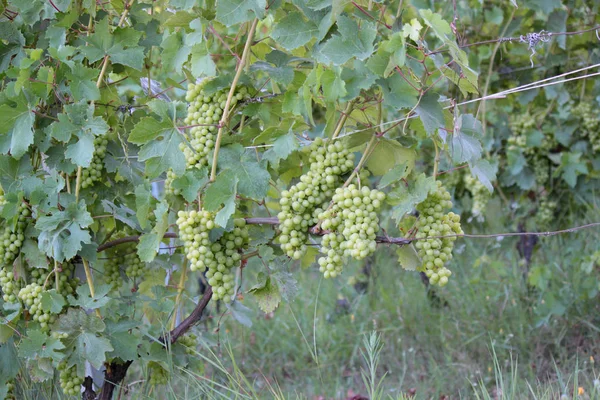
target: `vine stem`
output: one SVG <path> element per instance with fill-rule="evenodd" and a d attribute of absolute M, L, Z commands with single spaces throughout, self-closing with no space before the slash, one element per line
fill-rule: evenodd
<path fill-rule="evenodd" d="M 230 108 L 236 87 L 247 59 L 249 57 L 250 49 L 254 34 L 258 23 L 258 19 L 254 19 L 250 28 L 241 58 L 236 68 L 236 72 L 229 91 L 222 117 L 220 121 L 215 146 L 213 157 L 210 179 L 211 182 L 214 182 L 216 178 L 217 162 L 222 138 L 224 130 L 229 118 Z"/>
<path fill-rule="evenodd" d="M 187 262 L 183 261 L 182 269 L 180 279 L 178 285 L 178 291 L 175 302 L 175 313 L 174 313 L 171 325 L 171 330 L 175 329 L 177 321 L 177 317 L 179 310 L 181 300 L 185 286 L 186 279 L 187 273 Z"/>
<path fill-rule="evenodd" d="M 343 127 L 356 102 L 356 100 L 351 100 L 347 105 L 345 109 L 342 113 L 334 131 L 332 136 L 332 140 L 337 138 Z"/>

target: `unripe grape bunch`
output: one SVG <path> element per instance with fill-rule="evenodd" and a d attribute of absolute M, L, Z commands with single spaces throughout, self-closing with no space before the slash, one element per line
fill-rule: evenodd
<path fill-rule="evenodd" d="M 14 303 L 18 301 L 18 293 L 21 287 L 20 282 L 17 280 L 13 270 L 13 262 L 19 254 L 25 238 L 24 234 L 28 219 L 31 213 L 26 203 L 22 201 L 17 208 L 19 213 L 16 224 L 13 228 L 9 222 L 3 221 L 4 227 L 0 232 L 2 232 L 0 238 L 0 288 L 5 302 Z"/>
<path fill-rule="evenodd" d="M 210 237 L 210 231 L 216 227 L 213 214 L 205 210 L 197 211 L 188 211 L 180 210 L 178 214 L 177 224 L 180 232 L 180 237 L 184 244 L 184 250 L 192 271 L 206 272 L 209 285 L 213 288 L 213 300 L 224 299 L 233 295 L 235 288 L 235 277 L 232 269 L 240 264 L 242 251 L 247 249 L 249 235 L 245 220 L 241 218 L 234 220 L 234 228 L 229 232 L 224 232 L 218 240 L 211 242 Z"/>
<path fill-rule="evenodd" d="M 317 223 L 319 215 L 328 205 L 336 187 L 341 185 L 341 175 L 346 174 L 354 168 L 354 154 L 344 147 L 340 140 L 329 144 L 319 137 L 311 145 L 309 158 L 310 170 L 300 177 L 301 181 L 281 193 L 280 205 L 281 210 L 278 216 L 281 234 L 278 239 L 282 249 L 288 256 L 294 259 L 300 259 L 306 251 L 306 243 L 309 228 Z"/>
<path fill-rule="evenodd" d="M 89 167 L 82 169 L 81 180 L 81 187 L 85 189 L 91 186 L 96 182 L 101 180 L 102 178 L 104 166 L 104 159 L 107 151 L 108 139 L 105 135 L 95 137 L 94 142 L 94 151 L 92 160 Z"/>
<path fill-rule="evenodd" d="M 471 210 L 474 217 L 478 218 L 482 216 L 487 204 L 491 197 L 489 190 L 476 178 L 470 174 L 466 174 L 464 178 L 465 188 L 471 192 L 473 202 Z"/>
<path fill-rule="evenodd" d="M 361 260 L 376 251 L 376 234 L 379 228 L 379 219 L 377 213 L 385 196 L 383 192 L 363 186 L 360 190 L 352 184 L 343 188 L 337 188 L 332 199 L 332 205 L 318 216 L 322 229 L 329 232 L 323 237 L 321 251 L 324 255 L 318 262 L 320 266 L 320 270 L 326 278 L 338 276 L 342 271 L 345 259 L 351 257 L 357 260 Z"/>
<path fill-rule="evenodd" d="M 590 102 L 582 102 L 572 109 L 572 114 L 581 120 L 582 137 L 587 137 L 592 147 L 593 151 L 597 151 L 600 150 L 600 117 L 596 111 L 595 113 Z"/>
<path fill-rule="evenodd" d="M 57 368 L 60 373 L 60 385 L 63 391 L 66 395 L 73 396 L 78 396 L 81 392 L 81 386 L 83 382 L 84 378 L 77 376 L 77 370 L 75 365 L 68 367 L 66 362 L 61 362 Z"/>
<path fill-rule="evenodd" d="M 415 247 L 423 263 L 420 268 L 427 276 L 431 284 L 445 286 L 448 282 L 451 271 L 443 265 L 452 258 L 452 251 L 457 237 L 438 237 L 442 236 L 463 234 L 460 223 L 460 216 L 452 212 L 443 213 L 452 207 L 451 196 L 447 190 L 442 186 L 441 181 L 436 181 L 437 187 L 435 191 L 430 192 L 427 198 L 416 207 L 420 214 L 415 224 L 419 231 L 416 235 Z"/>
<path fill-rule="evenodd" d="M 106 283 L 112 285 L 113 289 L 117 289 L 122 286 L 124 280 L 122 279 L 121 270 L 124 270 L 127 277 L 134 279 L 143 277 L 146 270 L 146 264 L 141 261 L 137 253 L 137 243 L 126 243 L 124 245 L 110 249 L 107 253 L 107 258 L 104 262 L 104 272 L 103 276 Z M 127 228 L 116 233 L 113 238 L 117 239 L 131 235 L 134 233 Z"/>

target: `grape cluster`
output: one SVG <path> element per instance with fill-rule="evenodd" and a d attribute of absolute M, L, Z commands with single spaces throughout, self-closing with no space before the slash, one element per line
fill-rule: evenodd
<path fill-rule="evenodd" d="M 146 270 L 146 264 L 141 261 L 137 253 L 137 243 L 128 243 L 124 245 L 110 249 L 107 253 L 107 258 L 104 263 L 104 280 L 107 284 L 112 285 L 113 289 L 117 289 L 121 287 L 124 281 L 120 272 L 124 268 L 126 276 L 133 279 L 142 277 Z M 112 236 L 116 239 L 121 238 L 131 235 L 133 233 L 128 229 L 124 229 Z"/>
<path fill-rule="evenodd" d="M 58 292 L 64 296 L 75 294 L 76 289 L 80 282 L 79 278 L 73 277 L 74 271 L 74 266 L 69 263 L 65 263 L 59 272 L 58 287 Z M 33 269 L 30 274 L 31 282 L 41 286 L 47 285 L 49 289 L 56 289 L 56 280 L 51 276 L 49 277 L 50 272 L 45 269 Z"/>
<path fill-rule="evenodd" d="M 233 295 L 235 287 L 233 268 L 241 261 L 241 251 L 247 248 L 249 235 L 245 220 L 241 218 L 234 220 L 234 229 L 230 232 L 224 232 L 222 236 L 214 242 L 210 240 L 209 233 L 215 226 L 213 214 L 205 210 L 197 211 L 182 211 L 178 213 L 177 222 L 187 258 L 190 262 L 190 268 L 193 272 L 197 270 L 203 272 L 207 270 L 206 275 L 209 284 L 213 289 L 213 299 L 217 300 L 226 298 Z"/>
<path fill-rule="evenodd" d="M 578 117 L 581 121 L 582 136 L 587 137 L 594 151 L 600 150 L 600 119 L 598 113 L 594 112 L 591 104 L 587 102 L 580 102 L 572 111 L 574 116 Z"/>
<path fill-rule="evenodd" d="M 81 187 L 84 189 L 91 186 L 102 178 L 102 171 L 104 167 L 104 158 L 107 150 L 108 140 L 106 136 L 97 136 L 94 140 L 94 151 L 92 160 L 90 166 L 82 169 L 81 180 Z"/>
<path fill-rule="evenodd" d="M 189 126 L 198 125 L 211 125 L 209 126 L 196 126 L 190 129 L 190 138 L 189 145 L 183 142 L 180 146 L 186 158 L 187 168 L 200 168 L 208 164 L 208 158 L 211 152 L 214 147 L 219 123 L 224 110 L 229 89 L 224 89 L 210 95 L 204 92 L 204 88 L 209 81 L 206 79 L 196 84 L 192 83 L 188 85 L 186 100 L 189 104 L 188 113 L 184 123 Z M 235 107 L 238 102 L 248 97 L 248 93 L 246 87 L 241 87 L 233 97 L 230 106 L 231 108 Z"/>
<path fill-rule="evenodd" d="M 148 371 L 150 376 L 149 381 L 150 385 L 154 386 L 159 385 L 163 385 L 167 383 L 169 379 L 169 375 L 168 371 L 164 369 L 161 365 L 151 360 L 148 364 Z"/>
<path fill-rule="evenodd" d="M 546 199 L 542 199 L 539 204 L 535 217 L 536 222 L 538 227 L 544 228 L 550 225 L 554 219 L 554 214 L 557 208 L 557 203 L 553 201 L 550 201 Z"/>
<path fill-rule="evenodd" d="M 469 174 L 466 174 L 464 178 L 465 187 L 471 194 L 473 199 L 472 210 L 471 208 L 472 215 L 478 218 L 483 216 L 483 213 L 488 202 L 491 196 L 489 190 L 476 178 Z"/>
<path fill-rule="evenodd" d="M 334 277 L 340 274 L 343 268 L 345 258 L 349 256 L 360 261 L 376 250 L 376 234 L 379 228 L 379 220 L 377 213 L 385 197 L 385 193 L 363 186 L 360 190 L 352 184 L 344 188 L 337 188 L 332 199 L 332 206 L 320 214 L 318 218 L 322 221 L 321 228 L 329 232 L 323 236 L 321 251 L 325 256 L 319 259 L 320 271 L 324 274 L 325 278 Z"/>
<path fill-rule="evenodd" d="M 24 240 L 25 239 L 24 234 L 27 223 L 27 220 L 31 213 L 25 202 L 20 203 L 18 208 L 19 216 L 14 230 L 7 223 L 0 237 L 0 265 L 9 266 L 15 259 L 19 253 Z"/>
<path fill-rule="evenodd" d="M 531 129 L 535 128 L 535 119 L 528 113 L 518 115 L 510 121 L 510 128 L 512 132 L 512 136 L 508 137 L 508 150 L 527 150 L 527 135 Z"/>
<path fill-rule="evenodd" d="M 447 284 L 451 271 L 443 265 L 452 258 L 452 251 L 457 237 L 437 238 L 441 236 L 463 234 L 460 223 L 460 216 L 451 212 L 444 214 L 444 212 L 452 207 L 451 197 L 448 191 L 442 186 L 441 182 L 437 181 L 437 187 L 435 191 L 430 192 L 427 198 L 417 206 L 419 214 L 416 224 L 417 230 L 415 246 L 423 264 L 420 269 L 425 272 L 431 284 L 442 286 Z"/>
<path fill-rule="evenodd" d="M 66 362 L 60 362 L 57 368 L 60 372 L 60 385 L 64 393 L 69 396 L 78 396 L 81 391 L 81 386 L 83 383 L 83 378 L 78 376 L 76 366 L 68 367 Z"/>
<path fill-rule="evenodd" d="M 41 301 L 43 291 L 43 287 L 36 283 L 32 283 L 19 290 L 18 297 L 23 303 L 31 315 L 33 320 L 40 323 L 40 326 L 43 331 L 49 330 L 51 324 L 56 320 L 56 316 L 51 313 L 52 312 L 42 310 Z"/>
<path fill-rule="evenodd" d="M 191 333 L 180 337 L 177 341 L 178 344 L 182 345 L 185 349 L 185 353 L 189 355 L 194 355 L 196 351 L 197 337 L 195 334 Z"/>
<path fill-rule="evenodd" d="M 20 288 L 20 284 L 19 281 L 15 280 L 14 273 L 11 271 L 12 267 L 5 266 L 0 269 L 0 288 L 2 291 L 3 297 L 3 301 L 10 303 L 16 303 L 18 299 L 17 295 Z"/>
<path fill-rule="evenodd" d="M 354 166 L 354 154 L 345 149 L 339 140 L 327 145 L 322 138 L 316 138 L 311 147 L 311 151 L 309 159 L 310 165 L 310 170 L 300 177 L 300 181 L 288 190 L 282 192 L 280 201 L 281 211 L 278 215 L 281 233 L 279 240 L 282 249 L 290 258 L 299 259 L 305 253 L 309 227 L 317 223 L 319 214 L 325 209 L 334 193 L 335 188 L 341 184 L 340 176 L 350 171 Z"/>
<path fill-rule="evenodd" d="M 534 171 L 536 183 L 540 186 L 544 186 L 550 178 L 550 171 L 551 165 L 550 161 L 547 157 L 538 155 L 531 159 L 530 163 Z"/>

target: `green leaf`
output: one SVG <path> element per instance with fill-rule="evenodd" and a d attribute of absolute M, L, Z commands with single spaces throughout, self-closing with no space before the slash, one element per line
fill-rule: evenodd
<path fill-rule="evenodd" d="M 374 24 L 363 20 L 359 29 L 358 24 L 351 18 L 342 15 L 338 18 L 337 23 L 339 34 L 336 34 L 324 43 L 320 51 L 323 56 L 330 62 L 336 65 L 342 65 L 352 58 L 356 58 L 360 60 L 364 60 L 370 56 L 374 50 L 374 42 L 377 32 Z"/>
<path fill-rule="evenodd" d="M 65 154 L 66 158 L 71 160 L 75 165 L 85 168 L 89 167 L 91 163 L 94 153 L 94 136 L 89 133 L 82 133 L 79 137 L 79 139 L 76 143 L 68 145 Z"/>
<path fill-rule="evenodd" d="M 195 45 L 192 49 L 191 66 L 191 70 L 193 75 L 197 77 L 208 76 L 206 77 L 211 77 L 216 75 L 216 66 L 209 52 L 208 46 L 204 43 Z"/>
<path fill-rule="evenodd" d="M 388 194 L 387 202 L 395 206 L 392 208 L 392 218 L 399 223 L 407 212 L 411 212 L 415 207 L 418 204 L 425 200 L 429 192 L 436 188 L 435 177 L 426 177 L 425 174 L 421 174 L 414 180 L 408 182 L 408 185 L 400 185 Z"/>
<path fill-rule="evenodd" d="M 167 120 L 159 121 L 151 117 L 145 117 L 136 124 L 128 139 L 131 143 L 142 144 L 141 148 L 138 155 L 138 160 L 142 162 L 146 162 L 146 174 L 151 178 L 156 177 L 170 168 L 178 175 L 184 174 L 185 168 L 185 158 L 178 145 L 182 142 L 182 137 L 178 130 L 174 125 L 173 121 Z"/>
<path fill-rule="evenodd" d="M 299 148 L 299 144 L 295 134 L 291 131 L 286 134 L 276 139 L 272 147 L 263 154 L 263 159 L 269 162 L 272 167 L 278 170 L 280 161 L 287 159 L 288 156 Z"/>
<path fill-rule="evenodd" d="M 34 359 L 41 358 L 50 358 L 57 361 L 63 360 L 64 355 L 59 351 L 65 349 L 64 344 L 59 339 L 51 337 L 44 333 L 36 330 L 30 330 L 27 337 L 23 339 L 19 346 L 19 355 L 22 357 Z"/>
<path fill-rule="evenodd" d="M 378 189 L 382 189 L 390 185 L 395 183 L 408 176 L 409 172 L 408 167 L 408 163 L 404 162 L 395 166 L 386 173 L 381 179 L 378 185 Z"/>
<path fill-rule="evenodd" d="M 405 246 L 401 246 L 397 248 L 396 253 L 398 256 L 398 261 L 404 270 L 415 271 L 422 263 L 413 245 L 411 244 Z"/>
<path fill-rule="evenodd" d="M 22 250 L 22 254 L 29 268 L 41 268 L 45 269 L 49 267 L 49 262 L 45 254 L 39 250 L 37 242 L 34 240 L 27 238 L 23 244 Z"/>
<path fill-rule="evenodd" d="M 445 120 L 443 111 L 438 101 L 439 95 L 434 93 L 428 92 L 421 99 L 415 110 L 416 113 L 420 118 L 426 131 L 429 136 L 435 135 L 440 127 L 444 128 Z"/>
<path fill-rule="evenodd" d="M 497 163 L 491 163 L 487 160 L 477 160 L 476 162 L 470 165 L 471 172 L 492 194 L 493 190 L 492 182 L 496 181 L 496 176 L 498 168 Z"/>
<path fill-rule="evenodd" d="M 577 177 L 582 174 L 586 174 L 589 172 L 587 166 L 583 160 L 581 160 L 582 154 L 573 152 L 564 152 L 549 156 L 555 162 L 560 162 L 559 166 L 555 171 L 553 175 L 556 176 L 561 176 L 564 181 L 572 188 L 577 184 Z"/>
<path fill-rule="evenodd" d="M 469 114 L 458 116 L 452 140 L 450 151 L 452 158 L 455 164 L 459 164 L 465 162 L 473 163 L 481 158 L 482 150 L 481 139 L 483 136 L 483 129 L 481 123 L 473 116 Z"/>
<path fill-rule="evenodd" d="M 96 286 L 94 296 L 92 296 L 88 285 L 79 285 L 76 290 L 77 294 L 77 298 L 71 295 L 68 296 L 69 304 L 72 306 L 78 306 L 84 309 L 97 309 L 106 305 L 111 299 L 107 295 L 111 290 L 113 286 L 106 284 Z"/>
<path fill-rule="evenodd" d="M 323 93 L 325 97 L 325 101 L 329 103 L 334 102 L 339 98 L 344 97 L 347 93 L 345 86 L 345 82 L 341 78 L 338 73 L 331 70 L 323 71 L 321 78 Z"/>
<path fill-rule="evenodd" d="M 306 20 L 302 14 L 298 12 L 291 12 L 281 19 L 277 23 L 274 27 L 271 35 L 274 40 L 283 47 L 288 50 L 293 50 L 308 43 L 318 32 L 319 30 L 315 23 Z"/>
<path fill-rule="evenodd" d="M 238 177 L 233 170 L 226 170 L 218 175 L 215 181 L 209 185 L 205 193 L 204 209 L 213 212 L 224 206 L 217 214 L 215 218 L 215 223 L 221 227 L 225 227 L 229 219 L 235 211 L 235 201 L 237 193 L 238 181 L 239 183 Z"/>
<path fill-rule="evenodd" d="M 41 306 L 43 311 L 50 312 L 54 314 L 58 314 L 67 303 L 62 295 L 57 292 L 55 288 L 50 290 L 43 291 L 41 299 Z"/>
<path fill-rule="evenodd" d="M 258 283 L 248 290 L 248 292 L 253 294 L 256 299 L 261 310 L 266 313 L 273 312 L 278 306 L 281 301 L 281 295 L 278 287 L 276 283 L 272 281 L 270 276 L 266 276 L 263 272 L 259 272 L 257 278 Z"/>
<path fill-rule="evenodd" d="M 7 134 L 11 135 L 10 146 L 10 153 L 14 158 L 19 159 L 26 153 L 29 147 L 34 142 L 33 133 L 34 135 L 33 125 L 35 120 L 35 116 L 32 111 L 35 105 L 29 105 L 23 100 L 18 103 L 17 107 L 13 108 L 5 104 L 0 105 L 0 134 Z"/>
<path fill-rule="evenodd" d="M 197 197 L 201 189 L 208 181 L 208 168 L 197 169 L 195 168 L 185 172 L 185 174 L 179 177 L 175 178 L 171 184 L 172 188 L 179 191 L 180 193 L 187 202 L 193 202 Z"/>
<path fill-rule="evenodd" d="M 61 315 L 53 327 L 53 332 L 68 334 L 67 338 L 63 340 L 68 348 L 75 348 L 69 359 L 68 366 L 77 365 L 78 371 L 83 369 L 86 360 L 96 368 L 101 368 L 106 359 L 106 353 L 114 350 L 107 338 L 97 336 L 106 329 L 104 322 L 93 313 L 87 314 L 83 309 L 69 308 L 65 314 Z"/>
<path fill-rule="evenodd" d="M 137 46 L 137 41 L 131 38 L 139 40 L 140 36 L 136 35 L 134 32 L 128 36 L 124 33 L 124 29 L 120 31 L 121 33 L 113 36 L 109 31 L 108 17 L 97 23 L 93 34 L 83 39 L 89 44 L 80 48 L 83 55 L 92 63 L 97 61 L 105 57 L 110 57 L 110 62 L 127 66 L 135 69 L 141 72 L 145 56 L 143 47 Z M 133 30 L 133 28 L 124 28 L 129 29 Z"/>
<path fill-rule="evenodd" d="M 230 26 L 251 20 L 255 18 L 262 18 L 264 14 L 265 8 L 267 5 L 266 0 L 218 0 L 216 8 L 216 19 L 227 26 Z"/>
<path fill-rule="evenodd" d="M 156 254 L 162 238 L 155 233 L 148 233 L 140 236 L 140 239 L 137 248 L 137 253 L 141 261 L 145 262 L 149 262 L 153 260 Z"/>
<path fill-rule="evenodd" d="M 252 327 L 252 320 L 251 318 L 252 314 L 252 310 L 245 306 L 235 299 L 231 304 L 226 305 L 230 311 L 233 318 L 237 321 L 243 325 L 247 327 Z"/>
<path fill-rule="evenodd" d="M 238 144 L 221 148 L 219 155 L 218 166 L 223 170 L 231 170 L 234 175 L 238 177 L 238 184 L 237 189 L 239 194 L 246 197 L 257 200 L 263 199 L 266 195 L 269 186 L 270 174 L 263 168 L 259 164 L 256 160 L 253 155 L 246 153 L 244 147 Z"/>
<path fill-rule="evenodd" d="M 384 96 L 384 105 L 394 109 L 400 109 L 405 108 L 412 109 L 417 104 L 418 98 L 418 91 L 398 74 L 393 74 L 384 80 L 379 80 Z"/>
<path fill-rule="evenodd" d="M 409 172 L 413 169 L 416 158 L 416 154 L 414 150 L 406 148 L 396 141 L 385 138 L 379 138 L 374 149 L 366 162 L 367 167 L 374 175 L 379 176 L 383 175 L 399 164 L 405 164 Z"/>
<path fill-rule="evenodd" d="M 151 208 L 156 202 L 150 190 L 144 185 L 140 185 L 135 188 L 136 210 L 137 219 L 139 223 L 141 228 L 144 229 L 149 225 L 148 216 Z"/>

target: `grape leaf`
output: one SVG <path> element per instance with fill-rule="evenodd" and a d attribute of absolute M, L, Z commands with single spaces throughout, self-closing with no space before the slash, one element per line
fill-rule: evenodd
<path fill-rule="evenodd" d="M 291 12 L 277 22 L 271 35 L 274 40 L 284 48 L 288 50 L 293 50 L 307 43 L 317 34 L 319 30 L 315 23 L 306 20 L 302 14 L 298 12 Z"/>
<path fill-rule="evenodd" d="M 412 244 L 404 246 L 397 247 L 396 253 L 398 256 L 398 260 L 403 269 L 411 271 L 415 271 L 421 265 L 421 261 L 413 245 Z"/>
<path fill-rule="evenodd" d="M 496 176 L 498 167 L 497 163 L 491 163 L 487 160 L 479 160 L 474 163 L 470 165 L 471 172 L 492 194 L 493 190 L 492 182 L 496 181 Z"/>
<path fill-rule="evenodd" d="M 243 325 L 247 327 L 252 327 L 252 310 L 244 305 L 240 302 L 235 300 L 230 304 L 225 305 L 230 311 L 233 318 L 237 321 Z"/>
<path fill-rule="evenodd" d="M 376 176 L 384 175 L 394 167 L 399 164 L 406 164 L 409 172 L 411 171 L 414 166 L 416 155 L 415 151 L 404 147 L 396 141 L 385 138 L 380 138 L 366 163 L 367 168 Z"/>
<path fill-rule="evenodd" d="M 267 4 L 266 0 L 218 0 L 216 8 L 216 19 L 227 26 L 229 26 L 252 20 L 254 18 L 262 18 Z"/>
<path fill-rule="evenodd" d="M 43 291 L 41 298 L 41 307 L 43 311 L 50 312 L 56 314 L 60 313 L 63 307 L 67 304 L 63 296 L 54 289 Z"/>
<path fill-rule="evenodd" d="M 206 168 L 198 169 L 187 170 L 182 176 L 175 178 L 171 184 L 171 188 L 179 190 L 181 194 L 187 202 L 191 202 L 196 199 L 200 190 L 208 181 L 208 171 Z"/>
<path fill-rule="evenodd" d="M 93 34 L 83 38 L 89 45 L 80 48 L 81 53 L 92 63 L 97 61 L 105 57 L 109 57 L 112 63 L 128 66 L 141 72 L 145 56 L 143 47 L 137 45 L 137 43 L 125 42 L 125 47 L 123 42 L 118 41 L 119 36 L 112 35 L 109 31 L 109 25 L 108 18 L 105 18 L 96 24 Z M 123 28 L 132 30 L 134 28 Z M 130 37 L 137 37 L 133 35 Z"/>
<path fill-rule="evenodd" d="M 286 134 L 277 138 L 270 149 L 263 154 L 263 160 L 268 161 L 273 168 L 277 169 L 281 160 L 285 160 L 292 152 L 296 151 L 299 147 L 298 140 L 292 130 Z"/>
<path fill-rule="evenodd" d="M 154 211 L 155 219 L 156 222 L 151 233 L 141 235 L 137 249 L 137 253 L 141 261 L 145 262 L 149 262 L 153 261 L 158 251 L 160 243 L 169 227 L 168 222 L 168 205 L 164 199 L 156 207 Z"/>
<path fill-rule="evenodd" d="M 253 155 L 247 154 L 243 146 L 236 144 L 222 148 L 219 154 L 218 165 L 223 170 L 231 170 L 233 174 L 237 176 L 238 180 L 237 190 L 240 195 L 257 200 L 263 199 L 266 195 L 269 185 L 270 175 L 256 160 Z"/>
<path fill-rule="evenodd" d="M 415 207 L 418 204 L 425 200 L 430 191 L 434 190 L 436 186 L 434 177 L 426 177 L 425 174 L 421 174 L 414 180 L 408 182 L 408 185 L 400 185 L 388 194 L 387 201 L 394 206 L 392 210 L 392 218 L 399 223 L 407 212 L 411 212 Z"/>
<path fill-rule="evenodd" d="M 59 351 L 65 349 L 64 345 L 59 339 L 51 337 L 44 333 L 37 330 L 28 331 L 28 336 L 22 340 L 19 346 L 19 355 L 22 357 L 35 359 L 36 358 L 50 358 L 54 360 L 59 361 L 64 358 L 64 354 Z"/>
<path fill-rule="evenodd" d="M 408 163 L 404 162 L 395 166 L 391 169 L 384 175 L 382 177 L 378 185 L 378 189 L 382 189 L 388 186 L 397 182 L 406 177 L 409 173 L 408 167 Z"/>
<path fill-rule="evenodd" d="M 554 172 L 553 176 L 561 176 L 564 181 L 572 188 L 577 184 L 577 177 L 581 174 L 586 174 L 589 172 L 587 166 L 584 161 L 581 160 L 582 154 L 574 152 L 563 152 L 561 153 L 552 154 L 548 156 L 556 163 L 560 163 L 558 168 Z"/>
<path fill-rule="evenodd" d="M 325 97 L 325 101 L 329 102 L 333 102 L 340 98 L 344 97 L 347 93 L 344 80 L 340 77 L 338 69 L 337 73 L 332 70 L 327 70 L 322 73 L 321 80 L 323 93 Z"/>
<path fill-rule="evenodd" d="M 352 58 L 356 58 L 360 60 L 364 60 L 370 56 L 374 50 L 374 42 L 377 32 L 373 23 L 365 21 L 361 21 L 361 27 L 359 28 L 356 21 L 346 16 L 341 15 L 337 20 L 338 34 L 333 35 L 321 48 L 320 53 L 324 56 L 325 60 L 336 65 L 342 65 Z"/>
<path fill-rule="evenodd" d="M 261 310 L 266 313 L 272 312 L 277 308 L 281 301 L 281 294 L 278 285 L 272 280 L 270 276 L 265 275 L 263 272 L 259 272 L 257 278 L 257 284 L 248 290 L 248 293 L 252 293 L 255 297 Z"/>
<path fill-rule="evenodd" d="M 68 348 L 75 348 L 69 358 L 68 366 L 77 365 L 78 373 L 83 372 L 86 360 L 96 368 L 101 368 L 106 359 L 106 353 L 114 350 L 107 338 L 97 336 L 106 329 L 104 322 L 94 314 L 87 314 L 84 310 L 77 308 L 69 308 L 65 314 L 62 314 L 52 328 L 55 333 L 63 333 L 68 335 L 64 342 Z"/>
<path fill-rule="evenodd" d="M 145 185 L 140 185 L 135 188 L 136 204 L 136 212 L 137 218 L 141 228 L 144 229 L 148 226 L 148 215 L 152 207 L 156 202 L 150 191 Z"/>
<path fill-rule="evenodd" d="M 223 208 L 215 215 L 215 222 L 218 226 L 225 227 L 229 219 L 235 211 L 235 202 L 239 180 L 235 172 L 231 170 L 226 170 L 218 175 L 215 181 L 209 185 L 206 191 L 205 196 L 204 208 L 208 211 L 216 212 L 223 204 Z"/>
<path fill-rule="evenodd" d="M 458 117 L 452 138 L 450 149 L 451 156 L 455 164 L 459 164 L 465 162 L 473 163 L 481 158 L 482 150 L 481 139 L 483 135 L 483 129 L 481 124 L 473 115 L 465 114 Z"/>
<path fill-rule="evenodd" d="M 444 128 L 445 120 L 443 111 L 438 101 L 439 95 L 434 93 L 428 92 L 421 99 L 416 108 L 415 112 L 420 118 L 426 131 L 429 136 L 434 135 L 440 127 Z"/>
<path fill-rule="evenodd" d="M 0 105 L 0 133 L 10 135 L 10 153 L 14 158 L 19 159 L 26 153 L 30 145 L 33 144 L 34 139 L 33 135 L 34 133 L 33 126 L 35 119 L 35 114 L 31 111 L 36 108 L 36 104 L 29 104 L 24 98 L 20 98 L 15 109 L 6 104 Z"/>
<path fill-rule="evenodd" d="M 69 304 L 72 306 L 78 306 L 85 309 L 96 309 L 105 306 L 111 299 L 107 295 L 111 290 L 113 286 L 106 284 L 96 286 L 94 296 L 91 295 L 89 286 L 83 285 L 78 286 L 76 290 L 77 294 L 77 299 L 72 295 L 68 295 Z"/>

